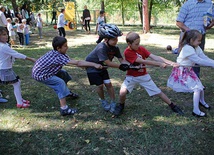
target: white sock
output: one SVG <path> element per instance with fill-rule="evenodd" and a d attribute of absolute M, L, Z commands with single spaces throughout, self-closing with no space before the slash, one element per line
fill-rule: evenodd
<path fill-rule="evenodd" d="M 208 108 L 210 106 L 205 102 L 204 97 L 204 91 L 203 89 L 200 93 L 200 101 L 204 106 Z"/>
<path fill-rule="evenodd" d="M 68 106 L 66 105 L 61 107 L 59 107 L 63 110 L 64 110 L 68 108 Z"/>
<path fill-rule="evenodd" d="M 193 96 L 193 112 L 197 114 L 200 114 L 199 103 L 200 95 L 200 91 L 198 90 L 196 91 L 194 91 Z"/>
<path fill-rule="evenodd" d="M 21 83 L 19 80 L 18 82 L 17 82 L 13 84 L 12 84 L 14 88 L 14 93 L 17 103 L 18 104 L 22 104 L 23 103 L 22 100 L 21 89 L 21 85 L 20 87 Z"/>

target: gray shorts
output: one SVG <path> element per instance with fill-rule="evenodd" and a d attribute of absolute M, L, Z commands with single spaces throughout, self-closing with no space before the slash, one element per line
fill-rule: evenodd
<path fill-rule="evenodd" d="M 127 89 L 130 94 L 134 88 L 136 84 L 138 84 L 143 87 L 144 87 L 147 92 L 150 95 L 148 96 L 153 96 L 157 94 L 161 93 L 161 91 L 156 85 L 151 78 L 149 74 L 147 74 L 145 75 L 136 77 L 132 76 L 126 76 L 126 77 L 121 87 Z"/>

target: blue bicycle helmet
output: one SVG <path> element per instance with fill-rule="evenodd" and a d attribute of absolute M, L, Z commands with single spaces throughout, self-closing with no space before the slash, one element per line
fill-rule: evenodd
<path fill-rule="evenodd" d="M 101 26 L 99 32 L 99 36 L 103 38 L 109 38 L 107 39 L 115 38 L 119 36 L 122 36 L 122 33 L 116 25 L 110 24 L 104 24 L 102 25 Z"/>

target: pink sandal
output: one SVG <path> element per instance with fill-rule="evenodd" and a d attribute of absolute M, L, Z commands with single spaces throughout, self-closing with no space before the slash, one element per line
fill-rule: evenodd
<path fill-rule="evenodd" d="M 28 100 L 24 100 L 23 98 L 22 102 L 25 104 L 30 104 L 30 101 Z"/>
<path fill-rule="evenodd" d="M 31 105 L 27 104 L 23 103 L 24 104 L 17 104 L 17 108 L 27 108 Z"/>

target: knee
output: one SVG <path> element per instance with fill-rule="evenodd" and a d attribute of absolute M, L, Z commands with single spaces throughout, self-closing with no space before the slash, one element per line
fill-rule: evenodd
<path fill-rule="evenodd" d="M 126 95 L 128 92 L 126 88 L 121 88 L 119 94 L 120 92 L 120 96 L 126 96 Z"/>
<path fill-rule="evenodd" d="M 105 86 L 107 89 L 111 89 L 113 87 L 111 82 L 107 84 L 105 84 Z"/>

